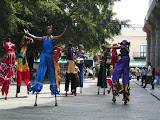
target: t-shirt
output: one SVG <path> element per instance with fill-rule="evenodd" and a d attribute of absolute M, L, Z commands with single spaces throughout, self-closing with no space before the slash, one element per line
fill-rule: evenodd
<path fill-rule="evenodd" d="M 140 72 L 138 70 L 136 73 L 136 76 L 140 76 Z"/>
<path fill-rule="evenodd" d="M 142 69 L 141 72 L 141 76 L 142 76 L 146 75 L 147 71 L 146 69 Z"/>
<path fill-rule="evenodd" d="M 148 69 L 149 72 L 147 74 L 147 76 L 152 76 L 152 68 L 149 64 Z"/>

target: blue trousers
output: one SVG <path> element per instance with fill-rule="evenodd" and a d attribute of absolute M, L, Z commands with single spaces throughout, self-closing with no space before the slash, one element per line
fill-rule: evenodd
<path fill-rule="evenodd" d="M 80 87 L 83 87 L 83 81 L 84 73 L 84 69 L 83 64 L 77 64 L 78 67 L 80 71 L 79 73 L 80 83 Z"/>
<path fill-rule="evenodd" d="M 49 77 L 50 81 L 50 87 L 51 93 L 52 95 L 56 93 L 56 94 L 60 94 L 59 93 L 57 89 L 56 81 L 55 70 L 53 58 L 53 54 L 50 54 L 42 52 L 39 66 L 37 75 L 35 80 L 31 87 L 31 90 L 29 90 L 34 92 L 32 93 L 36 92 L 40 92 L 41 91 L 43 87 L 43 83 L 45 75 L 45 74 L 48 68 Z"/>
<path fill-rule="evenodd" d="M 123 84 L 129 84 L 129 64 L 130 60 L 129 56 L 122 56 L 118 63 L 117 63 L 114 74 L 112 80 L 113 81 L 119 82 L 119 77 L 120 79 L 121 74 L 123 74 L 123 80 L 122 78 Z"/>

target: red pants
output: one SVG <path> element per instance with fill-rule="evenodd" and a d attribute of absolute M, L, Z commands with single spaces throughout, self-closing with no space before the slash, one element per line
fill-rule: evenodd
<path fill-rule="evenodd" d="M 28 86 L 30 86 L 31 83 L 30 78 L 30 72 L 28 71 L 23 72 L 17 71 L 17 87 L 20 87 L 22 82 L 22 79 L 24 79 L 25 84 Z"/>
<path fill-rule="evenodd" d="M 5 92 L 6 96 L 7 95 L 9 90 L 9 86 L 11 83 L 12 77 L 14 77 L 14 73 L 15 59 L 15 53 L 13 52 L 8 52 L 0 65 L 0 85 L 2 85 L 2 90 L 1 88 L 2 94 L 3 96 Z"/>

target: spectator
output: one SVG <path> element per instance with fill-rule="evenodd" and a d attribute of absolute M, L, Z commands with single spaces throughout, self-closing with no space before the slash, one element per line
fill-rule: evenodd
<path fill-rule="evenodd" d="M 142 87 L 145 80 L 146 82 L 146 75 L 147 71 L 146 67 L 143 67 L 141 71 L 141 79 L 142 83 L 141 85 Z"/>
<path fill-rule="evenodd" d="M 160 84 L 160 67 L 157 67 L 156 71 L 155 72 L 155 77 L 156 81 L 155 84 L 158 85 Z"/>
<path fill-rule="evenodd" d="M 139 81 L 140 76 L 140 72 L 138 68 L 136 73 L 137 81 Z"/>
<path fill-rule="evenodd" d="M 147 84 L 150 83 L 152 87 L 153 90 L 154 88 L 154 86 L 153 81 L 155 81 L 151 78 L 153 77 L 152 70 L 153 72 L 151 65 L 151 63 L 149 61 L 147 67 L 147 73 L 146 74 L 147 78 L 146 76 L 145 86 L 142 88 L 146 88 Z"/>

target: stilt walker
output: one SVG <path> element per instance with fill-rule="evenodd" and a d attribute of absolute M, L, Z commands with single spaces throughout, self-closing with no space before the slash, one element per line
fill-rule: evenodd
<path fill-rule="evenodd" d="M 107 88 L 106 73 L 106 68 L 107 56 L 109 48 L 108 50 L 105 46 L 106 45 L 102 45 L 101 47 L 103 51 L 101 56 L 101 60 L 99 60 L 100 62 L 100 70 L 98 76 L 98 84 L 97 82 L 98 90 L 98 95 L 99 93 L 100 88 L 103 88 L 104 89 L 103 93 L 105 96 L 105 88 Z"/>
<path fill-rule="evenodd" d="M 60 91 L 60 73 L 59 60 L 61 56 L 62 47 L 61 49 L 61 47 L 57 47 L 56 51 L 55 49 L 53 54 L 54 60 L 55 70 L 56 80 L 57 88 L 59 88 L 59 93 Z"/>
<path fill-rule="evenodd" d="M 129 95 L 130 95 L 129 89 L 130 91 L 129 80 L 129 64 L 130 60 L 129 55 L 129 50 L 130 42 L 126 41 L 128 40 L 123 40 L 120 44 L 120 46 L 114 46 L 111 48 L 116 49 L 121 49 L 120 51 L 121 55 L 120 53 L 121 58 L 117 64 L 115 70 L 112 80 L 113 88 L 113 97 L 112 101 L 115 102 L 116 100 L 116 96 L 120 94 L 118 93 L 123 93 L 123 97 L 122 101 L 124 101 L 124 105 L 125 104 L 130 101 Z M 119 82 L 119 79 L 121 75 L 122 74 L 123 74 L 123 78 L 122 80 L 123 84 L 122 86 Z"/>
<path fill-rule="evenodd" d="M 115 68 L 119 60 L 118 54 L 116 49 L 112 49 L 112 56 L 111 63 L 113 66 L 113 73 L 114 75 Z M 117 44 L 113 44 L 113 48 L 115 46 L 117 46 Z"/>
<path fill-rule="evenodd" d="M 31 87 L 30 92 L 32 91 L 32 92 L 37 94 L 42 90 L 43 86 L 43 82 L 45 74 L 47 70 L 48 69 L 50 81 L 50 85 L 51 95 L 55 95 L 56 98 L 56 95 L 54 94 L 59 94 L 59 90 L 58 92 L 56 82 L 55 69 L 53 59 L 54 40 L 57 40 L 63 36 L 67 29 L 66 27 L 65 30 L 62 34 L 61 34 L 58 36 L 52 36 L 52 26 L 48 26 L 46 29 L 47 36 L 41 37 L 37 37 L 29 33 L 29 31 L 24 30 L 25 34 L 26 34 L 32 38 L 36 40 L 44 41 L 43 42 L 43 49 L 41 54 L 41 58 L 40 61 L 37 75 L 35 80 Z M 36 94 L 36 98 L 35 107 L 37 104 L 37 96 Z M 55 101 L 55 106 L 57 106 L 57 101 Z"/>
<path fill-rule="evenodd" d="M 112 76 L 114 74 L 115 68 L 119 60 L 118 54 L 116 49 L 112 49 L 112 56 L 111 63 L 113 67 L 113 73 Z M 110 89 L 106 91 L 108 91 L 108 95 L 112 89 L 112 93 L 113 93 L 113 89 L 112 80 L 111 79 L 107 79 L 108 85 L 109 83 Z M 117 46 L 117 44 L 113 44 L 113 48 L 115 46 Z"/>
<path fill-rule="evenodd" d="M 76 64 L 78 67 L 80 71 L 79 73 L 80 83 L 80 93 L 82 93 L 83 84 L 84 72 L 84 64 L 85 52 L 82 50 L 83 48 L 82 44 L 79 44 L 78 47 L 78 51 L 76 53 L 76 58 L 77 56 L 76 60 Z"/>
<path fill-rule="evenodd" d="M 65 87 L 66 94 L 64 95 L 68 96 L 68 93 L 67 93 L 69 90 L 69 84 L 71 78 L 71 91 L 73 95 L 74 93 L 75 97 L 77 95 L 76 90 L 76 74 L 75 67 L 74 54 L 75 52 L 73 48 L 72 49 L 72 44 L 69 44 L 68 47 L 67 54 L 66 52 L 67 56 L 67 61 L 66 72 Z"/>
<path fill-rule="evenodd" d="M 7 96 L 9 91 L 9 85 L 10 85 L 12 80 L 14 76 L 15 59 L 15 52 L 14 47 L 15 49 L 15 44 L 11 43 L 11 38 L 7 38 L 7 41 L 9 42 L 5 42 L 3 45 L 6 51 L 6 54 L 0 65 L 0 85 L 2 85 L 2 90 L 1 88 L 2 94 L 3 96 L 5 93 L 6 97 L 5 95 L 5 100 L 7 100 Z"/>
<path fill-rule="evenodd" d="M 18 93 L 20 93 L 20 89 L 22 81 L 23 78 L 24 80 L 24 81 L 27 87 L 27 94 L 29 94 L 29 91 L 28 91 L 30 87 L 31 83 L 30 78 L 30 73 L 28 64 L 26 54 L 27 49 L 27 45 L 30 44 L 31 41 L 33 41 L 33 39 L 26 36 L 23 36 L 21 43 L 21 48 L 20 52 L 17 56 L 18 60 L 17 58 L 18 65 L 17 70 L 17 84 L 16 97 L 18 97 Z"/>

